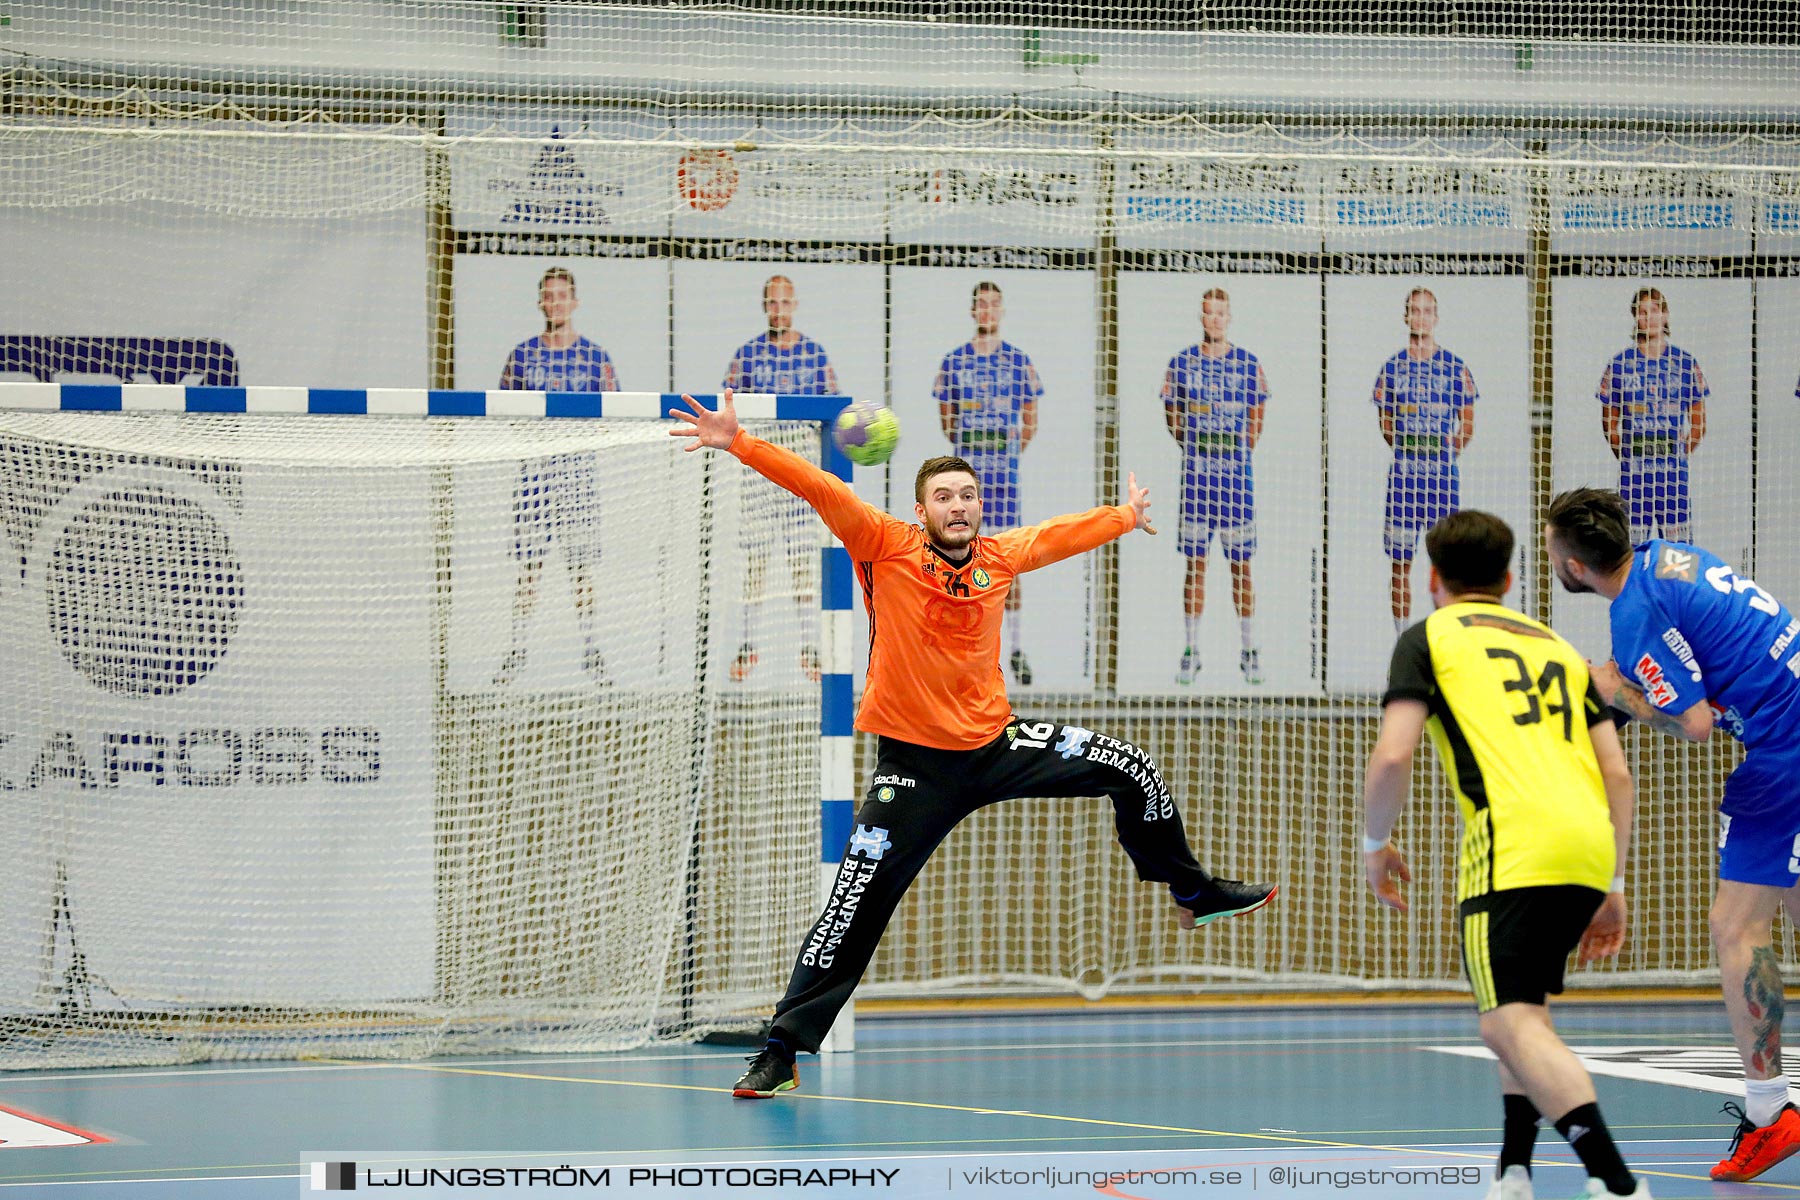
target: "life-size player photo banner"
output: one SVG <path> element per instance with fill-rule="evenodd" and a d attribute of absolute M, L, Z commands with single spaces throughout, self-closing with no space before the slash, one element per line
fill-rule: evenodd
<path fill-rule="evenodd" d="M 1505 519 L 1518 537 L 1509 603 L 1528 608 L 1522 589 L 1530 540 L 1529 336 L 1526 281 L 1522 275 L 1477 276 L 1337 275 L 1327 279 L 1330 587 L 1328 681 L 1332 689 L 1378 692 L 1384 687 L 1394 640 L 1405 626 L 1425 618 L 1432 609 L 1423 534 L 1442 515 L 1465 508 L 1487 510 Z"/>
<path fill-rule="evenodd" d="M 1120 277 L 1119 465 L 1150 490 L 1159 537 L 1128 537 L 1121 547 L 1119 691 L 1147 695 L 1317 695 L 1322 693 L 1321 574 L 1323 564 L 1321 285 L 1319 275 L 1246 275 L 1127 272 Z"/>

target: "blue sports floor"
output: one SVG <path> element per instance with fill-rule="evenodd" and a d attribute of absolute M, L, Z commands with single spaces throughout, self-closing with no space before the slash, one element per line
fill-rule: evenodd
<path fill-rule="evenodd" d="M 391 1195 L 1074 1196 L 1147 1197 L 1484 1197 L 1499 1132 L 1495 1069 L 1476 1039 L 1473 1009 L 1463 1004 L 1156 1009 L 1113 1008 L 1006 1015 L 859 1016 L 855 1053 L 803 1060 L 801 1090 L 764 1101 L 734 1100 L 729 1093 L 745 1051 L 704 1047 L 661 1048 L 605 1055 L 443 1059 L 405 1063 L 288 1062 L 0 1075 L 0 1199 L 319 1196 L 311 1163 L 354 1162 L 358 1190 Z M 1800 1195 L 1800 1155 L 1753 1184 L 1711 1184 L 1706 1172 L 1725 1150 L 1732 1124 L 1719 1105 L 1742 1094 L 1719 1003 L 1562 1003 L 1555 1008 L 1559 1030 L 1595 1067 L 1602 1108 L 1625 1153 L 1660 1199 Z M 1586 1177 L 1552 1130 L 1538 1140 L 1537 1196 L 1575 1196 Z"/>

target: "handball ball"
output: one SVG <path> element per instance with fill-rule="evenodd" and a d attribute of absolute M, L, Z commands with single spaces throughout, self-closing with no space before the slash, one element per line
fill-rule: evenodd
<path fill-rule="evenodd" d="M 835 444 L 854 463 L 865 466 L 879 465 L 889 460 L 897 445 L 900 431 L 897 420 L 890 408 L 865 401 L 856 401 L 844 408 L 833 425 L 832 434 Z"/>

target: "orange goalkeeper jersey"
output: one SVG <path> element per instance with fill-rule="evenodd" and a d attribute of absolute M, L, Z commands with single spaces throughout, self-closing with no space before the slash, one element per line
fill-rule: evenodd
<path fill-rule="evenodd" d="M 923 529 L 898 520 L 858 498 L 847 483 L 790 452 L 740 430 L 729 449 L 740 461 L 810 504 L 849 551 L 870 620 L 870 665 L 855 728 L 932 748 L 962 750 L 984 746 L 1001 734 L 1012 715 L 999 662 L 1004 601 L 1018 575 L 1099 546 L 1135 528 L 1135 514 L 1129 506 L 1109 506 L 974 540 L 969 558 L 959 566 L 930 545 Z"/>

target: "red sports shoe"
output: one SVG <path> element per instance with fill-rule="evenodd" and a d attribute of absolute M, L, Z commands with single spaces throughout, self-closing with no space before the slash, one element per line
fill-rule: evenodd
<path fill-rule="evenodd" d="M 1726 1158 L 1713 1167 L 1710 1173 L 1712 1180 L 1739 1182 L 1752 1180 L 1800 1150 L 1800 1110 L 1792 1103 L 1785 1105 L 1771 1124 L 1759 1127 L 1751 1124 L 1741 1107 L 1727 1102 L 1722 1110 L 1740 1119 Z"/>

